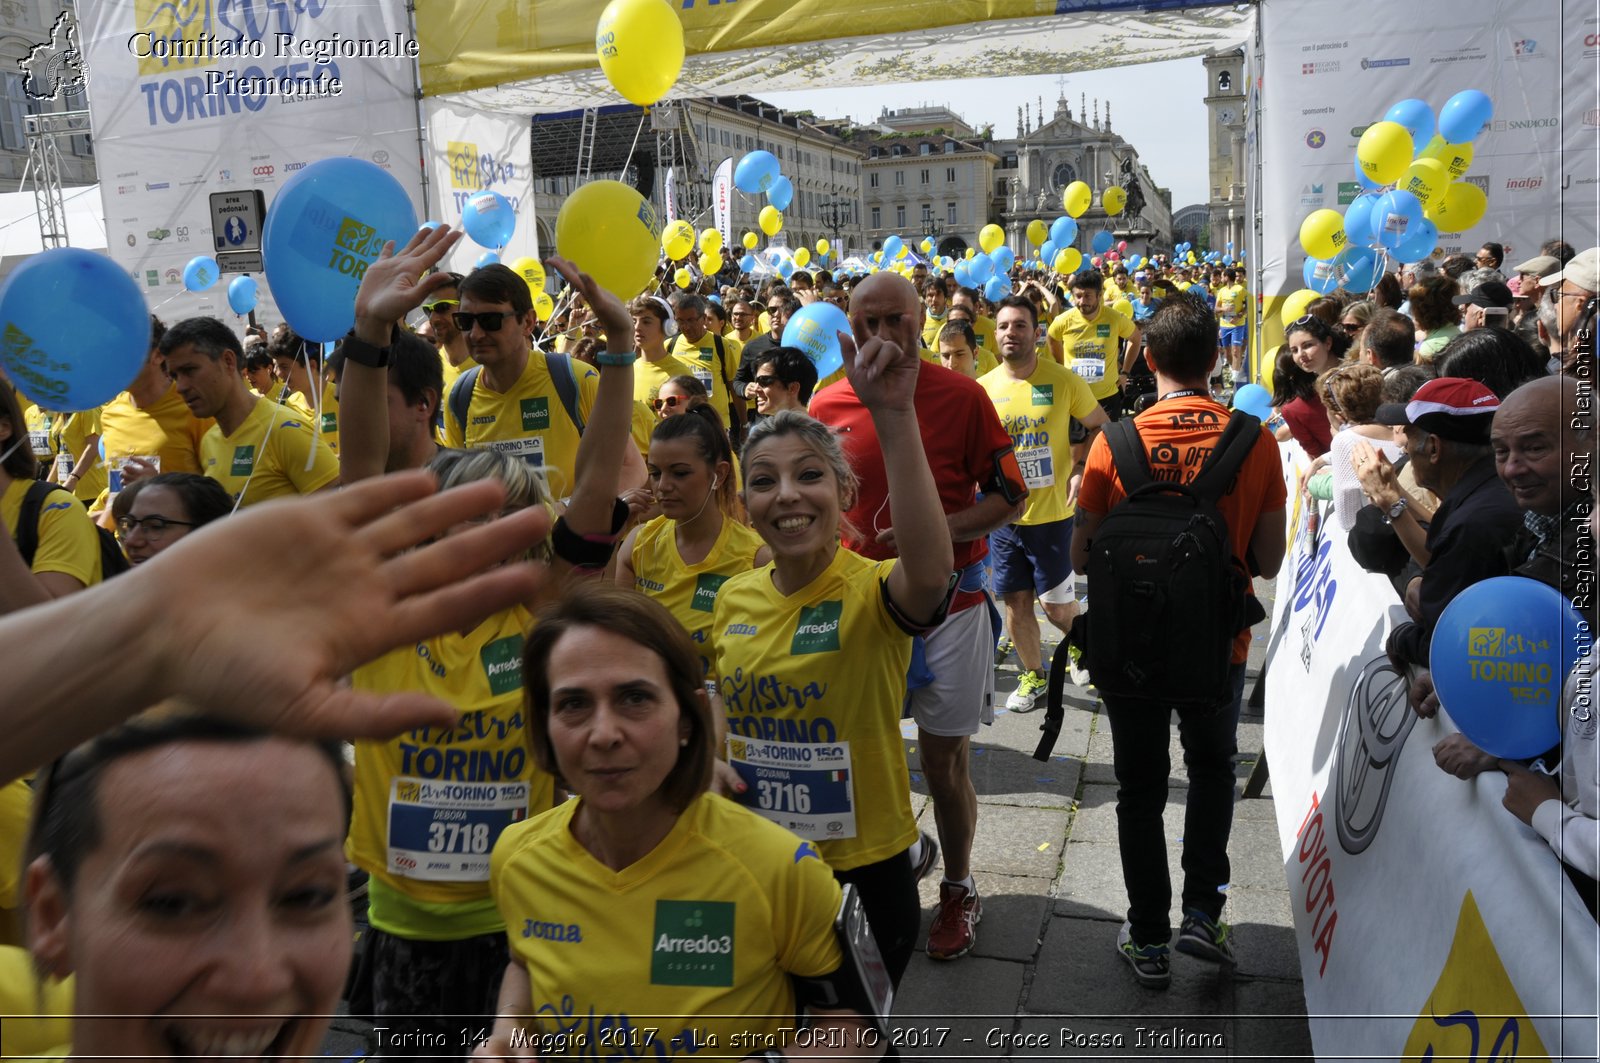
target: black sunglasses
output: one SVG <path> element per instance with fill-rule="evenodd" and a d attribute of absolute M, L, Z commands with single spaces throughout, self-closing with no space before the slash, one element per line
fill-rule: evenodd
<path fill-rule="evenodd" d="M 471 313 L 458 311 L 451 315 L 453 322 L 460 332 L 467 333 L 471 331 L 475 322 L 481 326 L 485 332 L 496 332 L 500 330 L 506 318 L 514 315 L 499 311 Z"/>
<path fill-rule="evenodd" d="M 779 378 L 773 375 L 759 375 L 754 378 L 754 382 L 759 386 L 763 388 L 769 388 L 774 386 L 779 382 Z"/>

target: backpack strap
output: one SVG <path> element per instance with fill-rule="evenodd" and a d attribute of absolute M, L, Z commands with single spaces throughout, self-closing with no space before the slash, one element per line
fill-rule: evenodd
<path fill-rule="evenodd" d="M 719 376 L 728 392 L 727 399 L 728 406 L 727 413 L 727 424 L 730 434 L 736 433 L 740 430 L 741 424 L 736 415 L 734 387 L 729 382 L 725 345 L 723 337 L 719 334 L 712 332 L 714 347 L 716 351 L 719 370 Z"/>
<path fill-rule="evenodd" d="M 1235 410 L 1231 415 L 1224 431 L 1191 485 L 1197 494 L 1213 503 L 1221 497 L 1235 477 L 1257 442 L 1260 420 L 1253 415 Z"/>
<path fill-rule="evenodd" d="M 1034 760 L 1047 763 L 1056 743 L 1064 721 L 1064 684 L 1070 665 L 1070 647 L 1072 640 L 1070 635 L 1063 638 L 1056 650 L 1051 661 L 1047 684 L 1046 712 L 1039 729 L 1042 733 L 1033 755 Z"/>
<path fill-rule="evenodd" d="M 460 375 L 452 385 L 447 400 L 448 409 L 461 427 L 463 444 L 465 445 L 472 392 L 482 367 L 475 365 Z"/>
<path fill-rule="evenodd" d="M 1125 495 L 1130 495 L 1137 489 L 1153 481 L 1147 454 L 1132 417 L 1108 423 L 1102 430 L 1111 449 L 1114 465 Z"/>
<path fill-rule="evenodd" d="M 39 543 L 39 522 L 45 500 L 54 492 L 58 490 L 76 500 L 74 496 L 58 485 L 43 481 L 32 481 L 27 487 L 20 507 L 15 539 L 17 549 L 25 564 L 31 569 Z"/>
<path fill-rule="evenodd" d="M 579 401 L 579 388 L 571 358 L 564 354 L 552 354 L 545 355 L 551 378 L 559 399 L 569 418 L 581 436 L 585 428 L 585 421 L 582 414 Z"/>

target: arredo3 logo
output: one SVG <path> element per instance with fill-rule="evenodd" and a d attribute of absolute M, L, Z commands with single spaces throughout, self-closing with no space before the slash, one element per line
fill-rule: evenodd
<path fill-rule="evenodd" d="M 1408 704 L 1406 677 L 1397 673 L 1385 654 L 1367 662 L 1352 687 L 1341 727 L 1333 773 L 1336 831 L 1342 848 L 1351 855 L 1360 854 L 1373 842 L 1381 824 L 1400 753 L 1418 718 Z"/>
<path fill-rule="evenodd" d="M 49 41 L 32 46 L 18 64 L 23 74 L 23 91 L 29 99 L 40 101 L 52 101 L 67 97 L 81 97 L 87 89 L 87 74 L 78 40 L 78 28 L 71 11 L 63 10 L 51 26 Z"/>

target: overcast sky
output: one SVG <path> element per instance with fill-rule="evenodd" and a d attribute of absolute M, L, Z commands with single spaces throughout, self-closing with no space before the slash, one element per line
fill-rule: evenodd
<path fill-rule="evenodd" d="M 1091 117 L 1096 96 L 1112 105 L 1112 129 L 1134 146 L 1157 184 L 1172 189 L 1173 210 L 1208 199 L 1207 127 L 1205 70 L 1200 57 L 1065 76 L 1065 94 L 1077 118 L 1082 94 L 1089 95 Z M 1018 107 L 1027 102 L 1031 115 L 1043 95 L 1046 115 L 1053 115 L 1063 78 L 1041 76 L 925 82 L 916 84 L 766 93 L 759 96 L 785 109 L 810 110 L 823 117 L 851 117 L 861 122 L 877 118 L 878 109 L 947 105 L 976 129 L 993 122 L 997 137 L 1015 137 Z"/>

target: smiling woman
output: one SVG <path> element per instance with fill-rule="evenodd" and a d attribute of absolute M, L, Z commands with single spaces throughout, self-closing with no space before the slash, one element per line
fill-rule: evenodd
<path fill-rule="evenodd" d="M 337 746 L 285 739 L 195 715 L 134 723 L 104 735 L 62 758 L 40 779 L 27 880 L 29 946 L 41 974 L 76 977 L 71 1054 L 89 1058 L 113 1055 L 148 1057 L 256 1055 L 278 1058 L 317 1054 L 349 965 L 352 924 L 344 898 L 345 871 L 342 847 L 350 807 Z"/>

